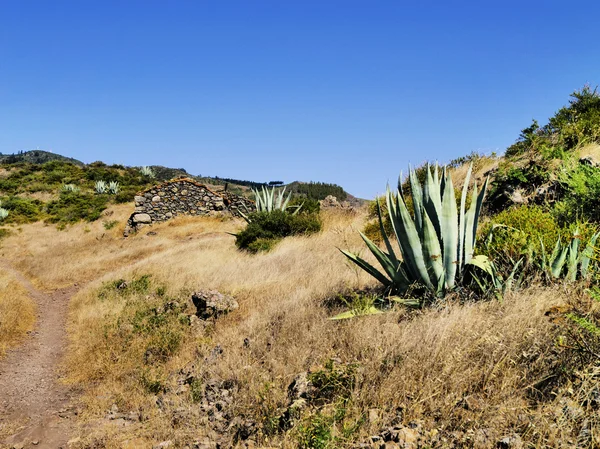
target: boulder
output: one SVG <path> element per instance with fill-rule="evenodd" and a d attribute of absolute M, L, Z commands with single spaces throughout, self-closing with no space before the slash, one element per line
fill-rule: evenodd
<path fill-rule="evenodd" d="M 136 213 L 132 218 L 133 223 L 138 224 L 149 224 L 153 221 L 152 220 L 149 214 L 145 213 Z"/>
<path fill-rule="evenodd" d="M 197 311 L 196 315 L 202 319 L 216 318 L 221 315 L 225 314 L 238 308 L 239 306 L 236 300 L 232 297 L 221 293 L 215 290 L 203 290 L 192 293 L 192 301 Z"/>

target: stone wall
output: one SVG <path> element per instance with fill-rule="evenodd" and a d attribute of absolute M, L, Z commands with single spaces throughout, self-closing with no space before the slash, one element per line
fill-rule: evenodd
<path fill-rule="evenodd" d="M 135 196 L 135 211 L 129 218 L 125 232 L 126 236 L 131 232 L 151 224 L 165 221 L 180 215 L 191 215 L 195 216 L 212 215 L 219 213 L 230 214 L 240 218 L 240 210 L 245 213 L 245 208 L 254 209 L 254 203 L 250 200 L 225 191 L 217 193 L 205 186 L 189 178 L 182 178 L 165 182 L 149 189 Z"/>

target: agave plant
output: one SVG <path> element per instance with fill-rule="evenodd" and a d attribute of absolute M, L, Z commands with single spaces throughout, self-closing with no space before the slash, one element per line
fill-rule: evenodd
<path fill-rule="evenodd" d="M 2 221 L 8 217 L 9 213 L 10 212 L 6 209 L 1 207 L 2 203 L 0 200 L 0 221 Z"/>
<path fill-rule="evenodd" d="M 155 174 L 151 167 L 147 166 L 142 166 L 140 169 L 140 174 L 141 172 L 142 176 L 149 178 L 155 178 Z"/>
<path fill-rule="evenodd" d="M 108 189 L 109 193 L 114 195 L 118 194 L 120 190 L 120 186 L 118 182 L 114 181 L 110 181 L 108 185 Z"/>
<path fill-rule="evenodd" d="M 107 183 L 104 181 L 100 180 L 95 183 L 95 190 L 97 194 L 105 194 L 108 188 Z"/>
<path fill-rule="evenodd" d="M 286 211 L 292 194 L 291 191 L 286 198 L 285 193 L 286 187 L 276 192 L 275 186 L 270 190 L 263 186 L 262 190 L 252 189 L 255 196 L 256 212 L 270 212 L 277 210 Z M 302 206 L 298 206 L 291 214 L 297 214 L 300 210 Z M 250 221 L 249 217 L 245 214 L 242 213 L 242 217 L 249 223 Z M 245 212 L 249 213 L 247 207 Z"/>
<path fill-rule="evenodd" d="M 479 217 L 487 186 L 488 178 L 484 184 L 482 190 L 478 191 L 477 183 L 472 187 L 470 207 L 467 209 L 468 188 L 472 171 L 472 164 L 468 170 L 462 191 L 460 205 L 458 209 L 451 177 L 444 169 L 441 175 L 437 165 L 432 169 L 427 165 L 425 183 L 421 185 L 414 170 L 409 169 L 409 178 L 414 210 L 414 214 L 410 214 L 407 208 L 400 179 L 396 195 L 388 187 L 386 197 L 388 212 L 399 251 L 398 255 L 384 230 L 381 209 L 378 201 L 377 206 L 380 228 L 387 251 L 381 249 L 361 232 L 361 236 L 369 249 L 383 269 L 378 269 L 359 256 L 348 251 L 341 250 L 345 256 L 383 284 L 389 292 L 404 292 L 413 284 L 421 285 L 439 295 L 455 287 L 457 283 L 461 279 L 467 265 L 472 264 L 491 274 L 491 265 L 486 256 L 474 256 L 475 243 Z"/>
<path fill-rule="evenodd" d="M 591 276 L 591 263 L 594 259 L 596 251 L 596 242 L 600 236 L 600 232 L 593 235 L 583 251 L 580 251 L 580 240 L 579 231 L 577 230 L 572 237 L 569 244 L 563 244 L 559 238 L 549 259 L 546 254 L 542 242 L 542 270 L 547 273 L 552 277 L 556 279 L 564 276 L 568 281 L 575 281 L 579 277 L 585 280 L 589 280 Z"/>
<path fill-rule="evenodd" d="M 76 193 L 80 191 L 79 187 L 73 184 L 64 184 L 61 190 L 64 192 L 72 192 Z"/>

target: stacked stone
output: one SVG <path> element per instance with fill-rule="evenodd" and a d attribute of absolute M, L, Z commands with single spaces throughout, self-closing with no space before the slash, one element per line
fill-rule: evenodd
<path fill-rule="evenodd" d="M 220 191 L 219 194 L 224 198 L 228 208 L 231 214 L 237 217 L 241 217 L 240 211 L 245 214 L 249 211 L 255 211 L 255 203 L 251 200 L 247 198 L 239 196 L 230 192 L 226 191 Z"/>
<path fill-rule="evenodd" d="M 135 212 L 131 219 L 135 223 L 148 224 L 154 222 L 161 222 L 182 214 L 193 215 L 207 215 L 225 209 L 224 199 L 203 186 L 186 180 L 178 180 L 155 187 L 135 197 Z"/>
<path fill-rule="evenodd" d="M 188 215 L 197 216 L 212 215 L 220 212 L 229 213 L 237 217 L 241 217 L 240 212 L 245 213 L 246 209 L 252 211 L 255 207 L 252 201 L 228 192 L 221 192 L 217 194 L 205 186 L 189 178 L 181 178 L 160 184 L 135 196 L 135 210 L 129 219 L 125 232 L 125 237 L 132 231 L 136 231 L 147 225 L 168 220 L 179 215 Z"/>

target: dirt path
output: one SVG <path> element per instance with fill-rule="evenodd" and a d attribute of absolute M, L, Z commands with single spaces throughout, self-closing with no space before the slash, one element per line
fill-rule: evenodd
<path fill-rule="evenodd" d="M 69 299 L 77 291 L 76 287 L 58 290 L 47 294 L 39 291 L 24 277 L 5 263 L 0 261 L 0 269 L 9 271 L 28 291 L 38 308 L 36 327 L 24 344 L 10 351 L 0 363 L 0 448 L 67 448 L 66 442 L 74 436 L 75 424 L 73 405 L 74 392 L 60 382 L 59 366 L 66 346 L 66 322 Z"/>

